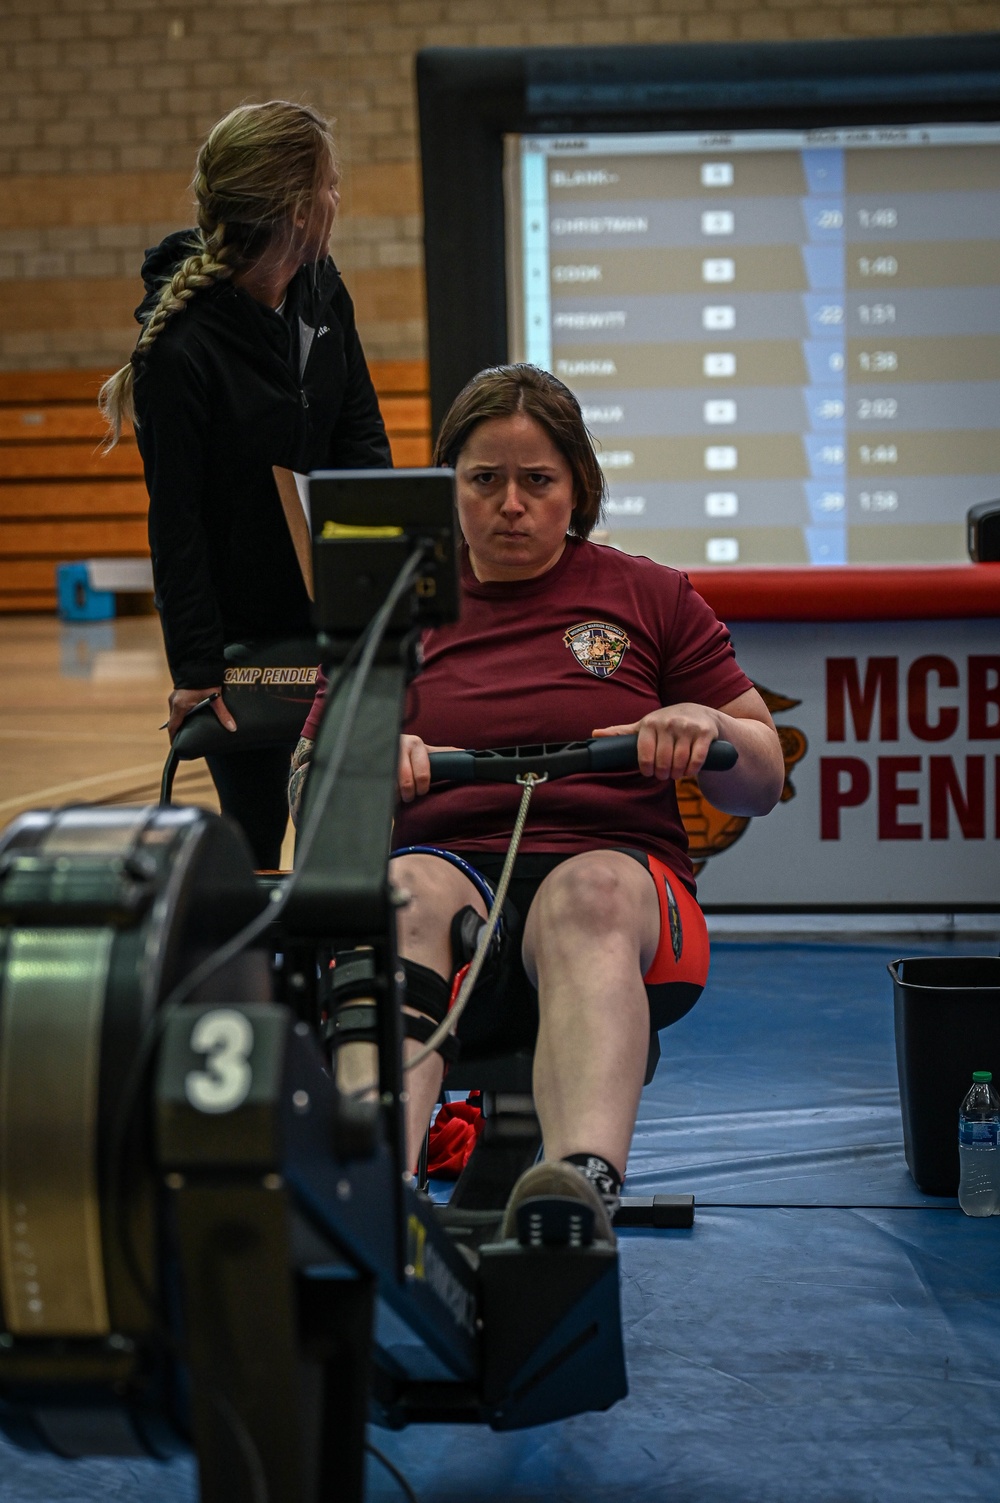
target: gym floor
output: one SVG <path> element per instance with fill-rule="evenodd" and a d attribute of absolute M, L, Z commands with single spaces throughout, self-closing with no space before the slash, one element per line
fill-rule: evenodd
<path fill-rule="evenodd" d="M 0 616 L 0 829 L 25 809 L 82 801 L 103 804 L 156 802 L 168 744 L 163 725 L 171 683 L 164 656 L 158 619 L 152 614 L 101 622 L 65 624 L 49 616 Z M 174 799 L 217 810 L 219 806 L 205 764 L 182 763 L 175 780 Z M 292 842 L 289 834 L 283 854 L 283 864 L 291 865 Z"/>
<path fill-rule="evenodd" d="M 397 1435 L 373 1430 L 372 1441 L 404 1472 L 422 1503 L 660 1500 L 682 1503 L 980 1503 L 1000 1490 L 1000 1219 L 969 1221 L 951 1200 L 930 1199 L 915 1189 L 904 1164 L 893 1047 L 892 992 L 885 964 L 903 953 L 997 953 L 997 935 L 981 939 L 885 942 L 715 943 L 710 984 L 696 1009 L 663 1036 L 663 1060 L 644 1100 L 629 1167 L 628 1192 L 694 1191 L 696 1223 L 690 1231 L 624 1233 L 621 1238 L 622 1295 L 631 1395 L 613 1410 L 530 1431 L 499 1435 L 476 1427 L 417 1427 Z M 5 822 L 20 808 L 77 797 L 136 802 L 156 796 L 166 682 L 154 620 L 120 620 L 104 638 L 74 635 L 49 620 L 0 622 L 1 815 Z M 0 1442 L 0 1498 L 9 1503 L 196 1503 L 193 1463 L 71 1462 L 19 1452 Z M 372 1460 L 367 1491 L 372 1503 L 402 1497 L 399 1486 Z M 183 771 L 183 798 L 204 801 L 208 781 L 196 766 Z"/>

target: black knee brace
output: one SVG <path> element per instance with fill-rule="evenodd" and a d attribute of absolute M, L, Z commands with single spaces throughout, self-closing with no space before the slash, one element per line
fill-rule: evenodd
<path fill-rule="evenodd" d="M 418 1017 L 404 1012 L 403 1021 L 405 1035 L 425 1043 L 448 1014 L 452 985 L 433 970 L 409 959 L 403 959 L 401 963 L 406 976 L 406 999 L 409 1006 L 416 1008 L 423 1015 Z M 436 1048 L 447 1063 L 456 1061 L 459 1054 L 458 1040 L 450 1033 Z"/>
<path fill-rule="evenodd" d="M 325 1039 L 332 1050 L 353 1042 L 377 1043 L 377 1005 L 372 999 L 374 976 L 374 961 L 369 951 L 349 951 L 338 954 L 333 979 L 334 1010 L 326 1026 Z M 401 964 L 406 976 L 406 1002 L 421 1013 L 419 1017 L 404 1011 L 402 1015 L 404 1035 L 424 1044 L 447 1015 L 452 986 L 434 971 L 411 960 L 403 959 Z M 451 1034 L 438 1045 L 437 1050 L 448 1063 L 458 1058 L 458 1041 Z"/>

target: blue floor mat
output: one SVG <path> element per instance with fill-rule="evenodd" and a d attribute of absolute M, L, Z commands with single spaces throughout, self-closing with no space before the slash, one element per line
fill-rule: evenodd
<path fill-rule="evenodd" d="M 903 952 L 876 946 L 731 944 L 714 944 L 710 980 L 704 996 L 692 1012 L 661 1036 L 662 1058 L 653 1082 L 644 1093 L 628 1168 L 626 1194 L 691 1191 L 700 1204 L 760 1205 L 937 1206 L 956 1203 L 925 1196 L 912 1183 L 905 1165 L 894 1050 L 892 985 L 885 966 Z"/>
<path fill-rule="evenodd" d="M 958 1211 L 777 1209 L 703 1210 L 691 1232 L 627 1233 L 621 1239 L 623 1311 L 631 1392 L 614 1410 L 514 1435 L 452 1427 L 373 1437 L 414 1485 L 422 1503 L 549 1503 L 585 1499 L 592 1503 L 899 1503 L 982 1503 L 997 1496 L 1000 1481 L 1000 1218 L 974 1223 Z M 369 1496 L 383 1503 L 398 1495 L 373 1466 Z"/>
<path fill-rule="evenodd" d="M 423 1503 L 620 1503 L 984 1503 L 1000 1494 L 1000 1221 L 969 1221 L 949 1202 L 917 1193 L 903 1163 L 893 1047 L 891 986 L 884 965 L 903 951 L 876 946 L 718 944 L 707 995 L 691 1014 L 663 1036 L 664 1061 L 645 1095 L 626 1186 L 633 1193 L 686 1188 L 698 1196 L 697 1222 L 691 1232 L 625 1233 L 621 1241 L 622 1297 L 631 1394 L 610 1412 L 504 1436 L 475 1427 L 416 1427 L 399 1435 L 373 1430 L 371 1440 L 405 1471 Z M 195 1503 L 194 1465 L 95 1461 L 72 1463 L 17 1452 L 0 1442 L 1 1503 Z M 373 1461 L 369 1470 L 369 1503 L 402 1499 L 398 1486 Z"/>

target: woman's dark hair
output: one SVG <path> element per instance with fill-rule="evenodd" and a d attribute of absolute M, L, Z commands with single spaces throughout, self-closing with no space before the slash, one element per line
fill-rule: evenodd
<path fill-rule="evenodd" d="M 530 364 L 521 363 L 489 368 L 474 376 L 456 397 L 444 419 L 436 441 L 433 464 L 454 467 L 474 428 L 486 420 L 527 414 L 540 425 L 568 462 L 573 476 L 575 501 L 569 531 L 586 539 L 598 523 L 606 495 L 606 483 L 576 397 L 563 383 L 547 372 Z"/>

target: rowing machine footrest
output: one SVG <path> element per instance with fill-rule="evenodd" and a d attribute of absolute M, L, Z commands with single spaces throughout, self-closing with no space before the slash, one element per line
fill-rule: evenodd
<path fill-rule="evenodd" d="M 518 1429 L 546 1423 L 578 1413 L 608 1408 L 628 1393 L 622 1340 L 617 1248 L 600 1241 L 588 1247 L 555 1246 L 525 1247 L 510 1239 L 479 1247 L 482 1330 L 482 1397 L 485 1420 L 496 1430 Z"/>

